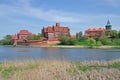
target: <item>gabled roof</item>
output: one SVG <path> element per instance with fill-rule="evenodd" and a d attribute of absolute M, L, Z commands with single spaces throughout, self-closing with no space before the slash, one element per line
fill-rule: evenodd
<path fill-rule="evenodd" d="M 61 24 L 57 23 L 56 22 L 56 26 L 52 26 L 54 27 L 50 26 L 46 27 L 48 28 L 43 28 L 43 31 L 46 32 L 50 33 L 53 32 L 51 33 L 56 32 L 67 32 L 65 33 L 69 32 L 70 29 L 67 27 L 63 27 L 59 25 Z"/>
<path fill-rule="evenodd" d="M 18 39 L 17 35 L 12 35 L 11 38 L 13 40 L 17 40 Z"/>
<path fill-rule="evenodd" d="M 106 29 L 102 28 L 90 28 L 86 31 L 90 32 L 97 31 L 104 31 Z"/>
<path fill-rule="evenodd" d="M 22 35 L 32 35 L 32 33 L 27 30 L 19 30 L 21 31 L 17 34 Z"/>

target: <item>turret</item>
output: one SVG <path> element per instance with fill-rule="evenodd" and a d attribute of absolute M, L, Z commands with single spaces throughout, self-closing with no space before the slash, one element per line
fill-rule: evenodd
<path fill-rule="evenodd" d="M 109 20 L 108 19 L 107 24 L 105 27 L 106 30 L 111 30 L 112 29 L 112 25 L 111 25 Z"/>

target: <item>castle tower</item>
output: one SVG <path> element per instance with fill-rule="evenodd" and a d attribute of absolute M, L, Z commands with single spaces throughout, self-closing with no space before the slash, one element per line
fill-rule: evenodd
<path fill-rule="evenodd" d="M 107 24 L 105 27 L 106 30 L 111 30 L 112 29 L 112 25 L 111 25 L 109 20 L 108 19 Z"/>

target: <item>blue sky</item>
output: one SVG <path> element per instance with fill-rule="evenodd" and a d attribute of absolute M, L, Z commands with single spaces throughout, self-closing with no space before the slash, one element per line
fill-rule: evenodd
<path fill-rule="evenodd" d="M 0 0 L 0 39 L 4 38 L 2 37 L 8 34 L 14 34 L 18 32 L 22 29 L 27 29 L 32 32 L 36 34 L 36 33 L 40 33 L 43 26 L 46 27 L 50 25 L 55 25 L 56 21 L 57 22 L 61 23 L 62 26 L 68 26 L 71 30 L 71 34 L 75 34 L 76 32 L 83 31 L 83 32 L 90 27 L 103 27 L 105 26 L 108 19 L 110 19 L 111 24 L 113 25 L 113 29 L 115 29 L 120 30 L 120 0 Z"/>

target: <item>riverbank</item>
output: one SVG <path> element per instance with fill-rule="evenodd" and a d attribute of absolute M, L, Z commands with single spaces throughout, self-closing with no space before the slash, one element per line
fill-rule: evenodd
<path fill-rule="evenodd" d="M 86 45 L 29 45 L 31 46 L 19 45 L 15 46 L 11 45 L 0 45 L 0 46 L 13 47 L 35 47 L 48 48 L 92 48 Z M 92 49 L 120 49 L 120 46 L 115 46 L 106 45 L 102 46 L 93 46 Z"/>
<path fill-rule="evenodd" d="M 0 63 L 0 80 L 120 80 L 120 59 L 115 59 L 117 60 L 105 61 L 98 61 L 80 62 L 72 62 L 68 61 L 52 60 L 32 61 L 33 60 L 26 61 L 6 62 L 4 62 Z"/>
<path fill-rule="evenodd" d="M 55 48 L 92 48 L 90 47 L 85 45 L 53 45 L 41 46 L 31 45 L 31 47 L 37 47 L 50 48 L 48 47 Z M 105 49 L 116 48 L 120 48 L 120 46 L 112 46 L 106 45 L 104 46 L 94 46 L 92 47 L 94 50 L 94 48 L 97 49 Z"/>

